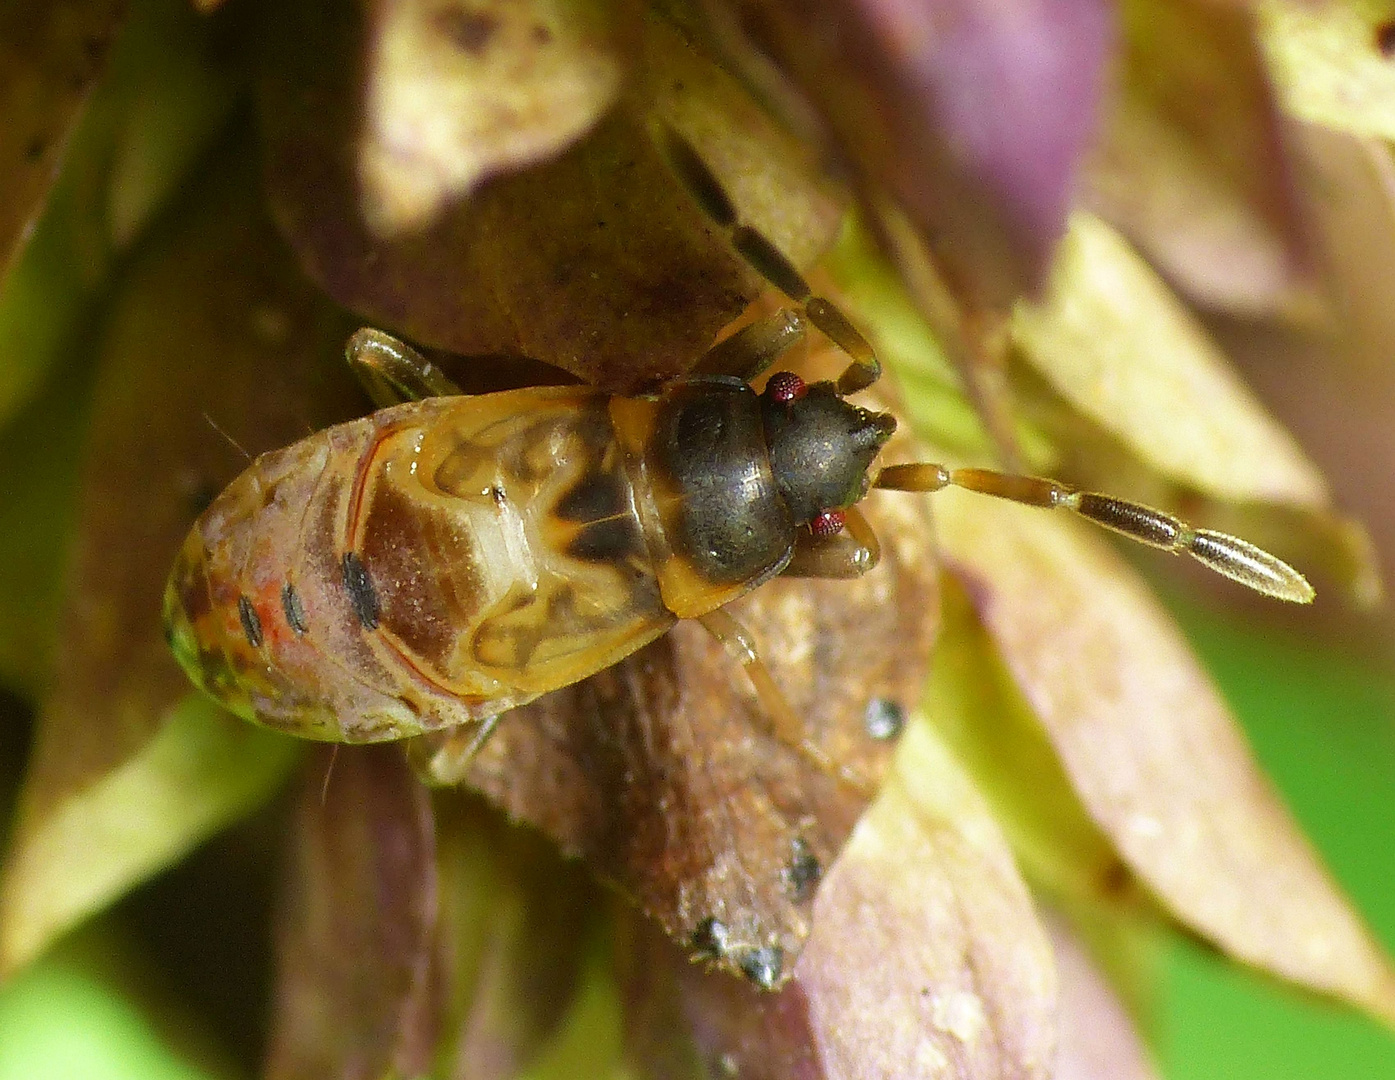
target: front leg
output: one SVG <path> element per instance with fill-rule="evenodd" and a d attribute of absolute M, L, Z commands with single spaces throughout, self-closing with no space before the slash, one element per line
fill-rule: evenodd
<path fill-rule="evenodd" d="M 820 536 L 802 529 L 796 540 L 794 554 L 781 575 L 791 577 L 847 580 L 863 576 L 878 564 L 880 557 L 880 546 L 874 531 L 856 507 L 849 507 L 839 512 L 843 519 L 843 530 L 831 535 Z"/>

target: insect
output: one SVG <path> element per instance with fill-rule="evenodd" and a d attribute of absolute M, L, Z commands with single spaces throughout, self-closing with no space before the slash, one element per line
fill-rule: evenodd
<path fill-rule="evenodd" d="M 779 738 L 818 759 L 747 634 L 723 607 L 778 574 L 845 579 L 866 573 L 878 562 L 878 542 L 856 505 L 872 488 L 926 493 L 955 486 L 1039 507 L 1066 509 L 1143 543 L 1192 556 L 1230 578 L 1280 599 L 1306 603 L 1313 590 L 1293 568 L 1239 538 L 1191 527 L 1161 511 L 1045 479 L 926 463 L 874 465 L 897 422 L 847 400 L 877 380 L 881 369 L 867 341 L 831 303 L 817 296 L 770 242 L 742 223 L 716 178 L 680 135 L 660 133 L 674 170 L 739 253 L 798 305 L 749 326 L 708 352 L 690 375 L 645 396 L 614 396 L 588 386 L 533 388 L 468 397 L 410 347 L 376 330 L 361 330 L 348 342 L 347 356 L 382 409 L 257 458 L 203 513 L 177 556 L 164 603 L 172 650 L 195 683 L 245 718 L 308 738 L 352 742 L 397 739 L 458 725 L 475 725 L 470 749 L 478 749 L 507 710 L 615 664 L 684 619 L 699 619 L 745 667 Z M 850 358 L 838 380 L 807 385 L 795 374 L 779 370 L 758 393 L 750 384 L 813 326 L 831 338 Z"/>

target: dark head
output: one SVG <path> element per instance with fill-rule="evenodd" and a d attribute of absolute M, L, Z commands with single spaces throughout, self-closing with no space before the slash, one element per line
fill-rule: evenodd
<path fill-rule="evenodd" d="M 776 485 L 796 524 L 807 524 L 822 511 L 849 506 L 863 497 L 869 488 L 868 470 L 877 453 L 895 431 L 896 421 L 889 415 L 868 411 L 844 401 L 831 381 L 805 386 L 797 377 L 781 372 L 772 377 L 762 398 L 761 406 L 769 455 Z"/>

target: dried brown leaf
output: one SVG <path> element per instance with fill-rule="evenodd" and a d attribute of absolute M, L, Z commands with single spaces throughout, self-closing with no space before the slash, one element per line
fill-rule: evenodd
<path fill-rule="evenodd" d="M 832 240 L 840 209 L 799 145 L 774 124 L 733 78 L 655 14 L 646 16 L 633 77 L 623 101 L 581 144 L 546 164 L 495 179 L 418 234 L 389 240 L 373 236 L 359 210 L 355 158 L 360 90 L 352 61 L 362 31 L 309 5 L 282 5 L 266 38 L 281 45 L 269 59 L 261 97 L 268 147 L 268 181 L 274 212 L 310 274 L 335 298 L 368 318 L 421 343 L 472 356 L 525 356 L 554 365 L 608 389 L 620 390 L 685 371 L 716 335 L 764 286 L 681 185 L 653 143 L 648 124 L 659 116 L 686 135 L 727 186 L 742 215 L 798 265 L 808 264 Z"/>
<path fill-rule="evenodd" d="M 426 226 L 448 200 L 466 195 L 492 174 L 517 170 L 556 154 L 582 136 L 617 98 L 626 67 L 619 6 L 592 0 L 565 3 L 558 0 L 378 0 L 369 6 L 369 51 L 364 133 L 358 154 L 366 220 L 377 233 L 389 235 Z"/>
<path fill-rule="evenodd" d="M 876 782 L 889 756 L 883 721 L 918 698 L 935 629 L 936 586 L 926 521 L 916 501 L 893 495 L 871 501 L 866 514 L 882 538 L 883 560 L 878 569 L 855 581 L 774 580 L 728 609 L 751 631 L 776 682 L 807 725 L 808 738 L 861 783 L 857 787 L 825 774 L 769 734 L 769 722 L 744 676 L 720 645 L 695 623 L 682 623 L 664 638 L 606 672 L 510 713 L 463 778 L 515 817 L 532 823 L 628 893 L 678 941 L 760 981 L 782 982 L 808 931 L 809 903 L 820 873 L 831 863 L 866 802 L 863 785 Z M 453 751 L 462 737 L 424 743 L 437 753 L 425 768 L 436 781 L 456 781 Z"/>
<path fill-rule="evenodd" d="M 258 214 L 257 192 L 237 146 L 216 162 L 160 242 L 145 249 L 122 282 L 98 345 L 100 366 L 79 499 L 75 561 L 69 573 L 51 691 L 43 704 L 14 843 L 18 852 L 77 797 L 143 750 L 190 688 L 162 638 L 160 612 L 165 577 L 178 545 L 203 501 L 243 467 L 242 447 L 258 451 L 286 443 L 357 397 L 338 356 L 347 327 L 299 277 L 269 223 Z M 203 836 L 191 818 L 189 844 Z"/>
<path fill-rule="evenodd" d="M 824 0 L 815 4 L 778 0 L 733 0 L 733 5 L 812 102 L 862 177 L 897 197 L 941 261 L 957 291 L 979 306 L 1002 308 L 1039 282 L 1051 249 L 1063 231 L 1077 169 L 1092 133 L 1113 42 L 1111 10 L 1095 0 L 1018 0 L 990 5 L 954 0 L 911 5 L 893 0 Z"/>
<path fill-rule="evenodd" d="M 936 497 L 942 551 L 962 580 L 1007 666 L 1043 724 L 1088 812 L 1112 839 L 1128 866 L 1178 918 L 1239 959 L 1387 1018 L 1395 1018 L 1395 973 L 1253 762 L 1238 726 L 1164 611 L 1122 559 L 1078 524 L 1028 509 L 947 492 Z"/>
<path fill-rule="evenodd" d="M 297 796 L 278 944 L 278 979 L 272 1032 L 265 1074 L 271 1080 L 323 1080 L 423 1076 L 431 1063 L 439 1030 L 441 988 L 436 981 L 437 888 L 434 827 L 430 797 L 405 765 L 400 747 L 325 747 L 308 759 Z"/>
<path fill-rule="evenodd" d="M 123 19 L 125 3 L 120 0 L 20 0 L 0 8 L 0 115 L 6 119 L 0 126 L 0 280 L 4 276 L 36 217 L 59 168 L 67 139 L 93 83 L 102 70 L 110 44 Z"/>
<path fill-rule="evenodd" d="M 911 724 L 882 793 L 858 825 L 815 899 L 813 931 L 787 986 L 777 994 L 761 994 L 720 973 L 704 972 L 652 943 L 626 973 L 630 1050 L 646 1076 L 729 1075 L 775 1080 L 1046 1077 L 1054 1050 L 1055 982 L 1049 947 L 1004 840 L 980 797 L 925 723 Z"/>

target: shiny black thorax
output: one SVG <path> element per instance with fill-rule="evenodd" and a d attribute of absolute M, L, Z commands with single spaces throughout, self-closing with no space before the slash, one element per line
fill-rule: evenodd
<path fill-rule="evenodd" d="M 868 468 L 896 426 L 892 417 L 863 410 L 844 401 L 831 383 L 814 384 L 800 400 L 781 403 L 735 380 L 713 378 L 679 384 L 666 392 L 654 436 L 654 461 L 679 495 L 673 544 L 700 575 L 715 583 L 756 582 L 779 572 L 790 559 L 800 532 L 820 511 L 845 507 L 861 499 L 868 489 Z"/>

